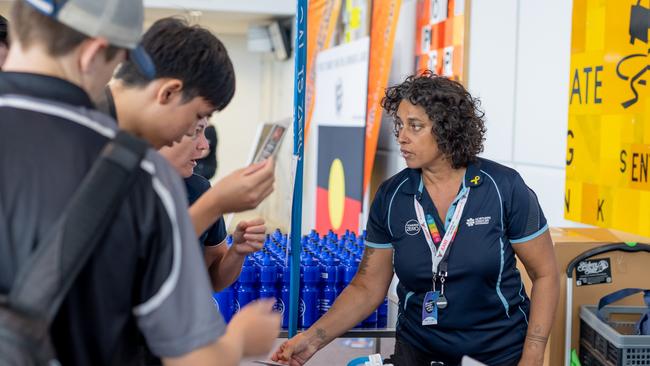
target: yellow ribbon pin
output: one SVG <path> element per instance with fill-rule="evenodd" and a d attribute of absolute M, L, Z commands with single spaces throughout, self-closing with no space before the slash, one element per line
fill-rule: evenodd
<path fill-rule="evenodd" d="M 480 176 L 475 176 L 474 178 L 469 181 L 475 185 L 479 185 L 478 184 L 480 180 Z"/>

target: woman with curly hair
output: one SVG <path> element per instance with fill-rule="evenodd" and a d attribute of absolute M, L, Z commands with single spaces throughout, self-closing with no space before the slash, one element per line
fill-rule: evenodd
<path fill-rule="evenodd" d="M 369 214 L 366 247 L 357 275 L 326 314 L 310 328 L 282 345 L 272 358 L 294 365 L 302 365 L 318 350 L 368 316 L 383 301 L 394 271 L 399 279 L 397 291 L 399 303 L 395 350 L 389 361 L 395 365 L 458 365 L 466 354 L 488 365 L 541 365 L 559 294 L 559 276 L 548 227 L 536 196 L 516 171 L 478 156 L 483 149 L 485 127 L 478 100 L 472 97 L 461 84 L 427 71 L 407 78 L 402 84 L 387 88 L 381 105 L 394 119 L 394 131 L 407 167 L 383 183 L 376 194 Z M 530 300 L 516 266 L 516 256 L 522 261 L 533 283 Z"/>

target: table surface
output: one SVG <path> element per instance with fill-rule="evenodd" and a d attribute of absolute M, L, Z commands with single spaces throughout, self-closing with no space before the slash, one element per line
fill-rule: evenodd
<path fill-rule="evenodd" d="M 395 337 L 395 328 L 354 328 L 336 338 L 393 338 Z M 284 329 L 280 332 L 279 338 L 288 338 L 288 330 Z M 305 329 L 298 329 L 298 332 L 301 332 Z"/>

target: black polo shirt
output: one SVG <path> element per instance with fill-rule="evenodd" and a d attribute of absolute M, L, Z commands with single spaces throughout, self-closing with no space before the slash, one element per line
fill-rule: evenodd
<path fill-rule="evenodd" d="M 65 365 L 138 365 L 143 363 L 146 348 L 161 357 L 180 356 L 216 340 L 226 327 L 210 299 L 211 288 L 202 256 L 195 243 L 197 239 L 187 213 L 187 204 L 182 183 L 178 175 L 157 152 L 150 150 L 143 161 L 137 180 L 118 212 L 114 221 L 71 288 L 54 321 L 51 332 L 58 358 Z M 96 111 L 87 94 L 77 86 L 58 78 L 26 73 L 0 73 L 0 292 L 8 293 L 18 269 L 36 246 L 55 239 L 44 236 L 63 210 L 103 147 L 115 133 L 115 121 Z"/>
<path fill-rule="evenodd" d="M 221 244 L 227 238 L 227 233 L 223 217 L 221 217 L 199 237 L 199 242 L 205 246 L 215 246 Z M 208 180 L 203 177 L 193 173 L 193 175 L 184 179 L 187 191 L 188 199 L 190 205 L 194 203 L 200 196 L 210 189 L 210 184 Z"/>
<path fill-rule="evenodd" d="M 400 300 L 397 331 L 402 339 L 417 348 L 440 356 L 441 361 L 457 364 L 463 355 L 469 355 L 489 365 L 505 364 L 520 357 L 527 328 L 529 301 L 518 271 L 513 246 L 531 240 L 547 230 L 546 220 L 535 196 L 516 171 L 485 159 L 479 159 L 477 163 L 468 166 L 457 196 L 445 218 L 441 218 L 422 183 L 421 171 L 407 168 L 383 183 L 376 194 L 369 216 L 367 246 L 394 250 L 394 270 L 399 279 L 397 291 Z M 424 294 L 432 288 L 432 256 L 424 235 L 418 224 L 413 198 L 417 197 L 425 212 L 432 215 L 443 237 L 459 198 L 469 188 L 469 194 L 456 236 L 449 250 L 448 277 L 445 283 L 445 292 L 449 306 L 438 311 L 438 325 L 423 326 L 421 316 Z"/>

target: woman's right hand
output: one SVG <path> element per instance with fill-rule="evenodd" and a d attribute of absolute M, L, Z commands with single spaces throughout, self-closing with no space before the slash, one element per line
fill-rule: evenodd
<path fill-rule="evenodd" d="M 327 313 L 323 316 L 305 332 L 299 334 L 282 344 L 271 357 L 275 361 L 294 366 L 300 366 L 304 364 L 320 349 L 326 345 L 337 336 L 352 328 L 370 314 L 384 299 L 390 284 L 393 274 L 392 258 L 393 254 L 393 249 L 376 249 L 366 245 L 363 257 L 356 275 L 352 281 L 338 297 Z"/>
<path fill-rule="evenodd" d="M 317 352 L 318 348 L 310 342 L 305 333 L 301 333 L 284 342 L 274 353 L 271 358 L 274 361 L 286 364 L 290 366 L 299 366 L 303 365 Z"/>

